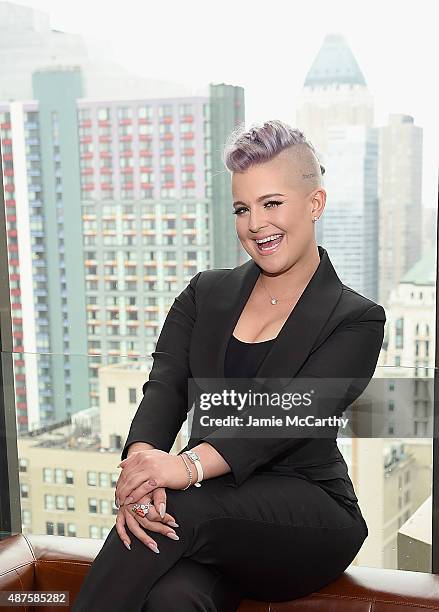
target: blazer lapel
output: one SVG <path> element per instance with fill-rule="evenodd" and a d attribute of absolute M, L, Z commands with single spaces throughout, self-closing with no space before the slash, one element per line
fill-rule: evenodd
<path fill-rule="evenodd" d="M 290 378 L 295 376 L 307 358 L 340 298 L 342 291 L 342 284 L 335 271 L 324 248 L 318 245 L 320 257 L 319 265 L 269 350 L 254 377 Z M 191 356 L 190 360 L 192 376 L 196 378 L 224 378 L 224 360 L 228 342 L 241 313 L 250 295 L 260 273 L 260 268 L 252 258 L 243 264 L 231 270 L 210 291 L 204 305 L 197 314 L 193 331 Z M 273 307 L 267 302 L 267 308 Z"/>

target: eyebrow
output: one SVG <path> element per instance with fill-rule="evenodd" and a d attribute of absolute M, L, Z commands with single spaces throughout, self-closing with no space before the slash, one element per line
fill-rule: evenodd
<path fill-rule="evenodd" d="M 285 194 L 277 193 L 273 193 L 271 194 L 267 194 L 263 196 L 258 197 L 256 201 L 259 202 L 267 198 L 277 196 L 285 196 Z M 233 203 L 233 205 L 234 207 L 238 205 L 242 205 L 246 206 L 245 202 L 237 201 Z"/>

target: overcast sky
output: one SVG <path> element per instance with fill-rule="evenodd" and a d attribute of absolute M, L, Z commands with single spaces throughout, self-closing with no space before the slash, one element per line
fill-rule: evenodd
<path fill-rule="evenodd" d="M 416 124 L 424 128 L 423 204 L 429 207 L 437 207 L 437 179 L 439 160 L 437 142 L 439 134 L 438 110 L 439 106 L 437 67 L 439 48 L 437 32 L 437 3 L 430 0 L 349 0 L 314 0 L 310 2 L 291 0 L 222 0 L 217 3 L 207 0 L 167 0 L 162 2 L 142 0 L 74 0 L 24 0 L 17 2 L 50 13 L 52 28 L 81 34 L 127 68 L 143 76 L 179 82 L 192 87 L 194 95 L 211 82 L 244 86 L 246 101 L 246 124 L 276 118 L 295 124 L 295 99 L 302 87 L 304 78 L 327 33 L 343 33 L 357 59 L 376 104 L 375 125 L 385 124 L 389 111 L 413 115 Z"/>

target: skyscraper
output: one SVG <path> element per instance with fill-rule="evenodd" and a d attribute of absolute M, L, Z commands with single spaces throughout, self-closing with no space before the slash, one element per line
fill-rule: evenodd
<path fill-rule="evenodd" d="M 160 329 L 174 298 L 199 270 L 212 267 L 213 235 L 211 202 L 216 201 L 216 219 L 226 218 L 225 188 L 215 197 L 218 182 L 212 187 L 211 166 L 219 167 L 221 150 L 230 127 L 242 114 L 236 103 L 242 96 L 242 89 L 220 84 L 218 96 L 211 84 L 212 98 L 221 99 L 223 115 L 217 115 L 214 131 L 211 127 L 211 98 L 204 96 L 116 100 L 84 98 L 81 69 L 67 67 L 37 71 L 33 76 L 33 101 L 0 102 L 0 134 L 3 156 L 13 304 L 18 422 L 22 429 L 59 420 L 76 411 L 98 404 L 98 366 L 152 354 Z M 224 172 L 220 179 L 221 185 L 228 179 Z"/>
<path fill-rule="evenodd" d="M 296 125 L 302 130 L 315 146 L 323 160 L 327 151 L 328 143 L 328 128 L 341 125 L 356 125 L 373 126 L 374 114 L 373 98 L 367 87 L 365 79 L 353 53 L 342 34 L 327 34 L 324 39 L 323 43 L 306 76 L 301 94 L 297 102 Z"/>
<path fill-rule="evenodd" d="M 421 127 L 415 126 L 413 117 L 402 114 L 390 114 L 388 124 L 380 128 L 379 196 L 380 202 L 379 284 L 379 298 L 383 303 L 387 303 L 392 289 L 397 287 L 405 273 L 422 257 L 422 202 L 421 198 L 422 188 L 423 131 Z"/>
<path fill-rule="evenodd" d="M 373 100 L 361 70 L 344 37 L 339 34 L 328 34 L 325 39 L 306 77 L 297 110 L 297 127 L 302 130 L 315 147 L 318 155 L 326 170 L 324 177 L 324 186 L 328 193 L 325 210 L 316 225 L 316 240 L 327 248 L 343 282 L 371 299 L 376 299 L 378 290 L 378 201 L 377 190 L 378 134 L 373 125 Z"/>

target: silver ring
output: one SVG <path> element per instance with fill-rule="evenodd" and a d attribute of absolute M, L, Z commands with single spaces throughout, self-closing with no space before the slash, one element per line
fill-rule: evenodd
<path fill-rule="evenodd" d="M 152 502 L 148 502 L 147 504 L 141 504 L 137 503 L 133 504 L 132 509 L 131 507 L 132 512 L 135 512 L 139 509 L 143 511 L 145 515 L 148 514 L 150 507 L 154 505 L 153 504 Z"/>

